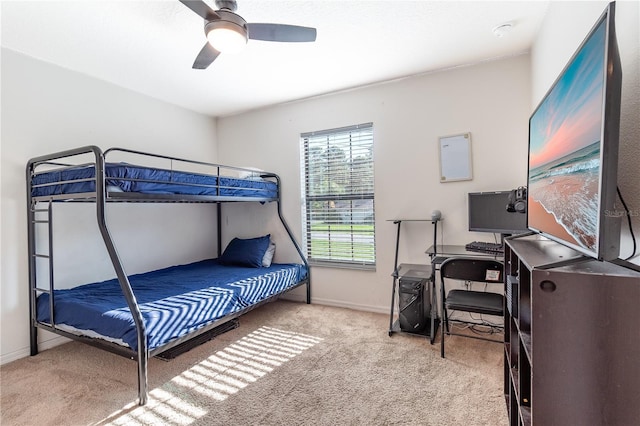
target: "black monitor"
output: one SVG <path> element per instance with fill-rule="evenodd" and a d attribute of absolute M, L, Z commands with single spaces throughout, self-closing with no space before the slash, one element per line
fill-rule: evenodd
<path fill-rule="evenodd" d="M 510 212 L 506 209 L 509 203 L 509 197 L 512 191 L 494 191 L 490 192 L 477 192 L 468 194 L 469 231 L 482 232 L 499 233 L 505 235 L 518 234 L 527 232 L 527 214 L 519 212 Z"/>

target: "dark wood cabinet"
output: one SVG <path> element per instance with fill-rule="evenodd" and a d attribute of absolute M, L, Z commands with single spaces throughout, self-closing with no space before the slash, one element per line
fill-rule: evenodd
<path fill-rule="evenodd" d="M 505 340 L 504 387 L 510 425 L 625 425 L 638 424 L 640 412 L 640 272 L 611 263 L 585 258 L 575 251 L 536 235 L 508 239 L 505 248 Z"/>

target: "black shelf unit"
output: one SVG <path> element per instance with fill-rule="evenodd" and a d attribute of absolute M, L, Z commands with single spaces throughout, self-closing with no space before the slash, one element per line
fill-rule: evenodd
<path fill-rule="evenodd" d="M 640 300 L 640 273 L 616 264 L 590 259 L 571 249 L 537 235 L 507 238 L 505 250 L 505 296 L 504 393 L 510 425 L 635 424 L 640 417 L 640 405 L 636 402 L 640 394 L 640 334 L 637 328 L 638 304 Z"/>

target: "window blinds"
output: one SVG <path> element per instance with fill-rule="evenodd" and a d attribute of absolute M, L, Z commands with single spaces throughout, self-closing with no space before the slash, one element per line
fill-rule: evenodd
<path fill-rule="evenodd" d="M 304 213 L 305 243 L 309 260 L 315 263 L 328 263 L 371 268 L 375 266 L 374 178 L 373 155 L 373 123 L 359 125 L 342 128 L 302 134 L 303 166 L 304 173 L 302 185 L 305 205 Z"/>

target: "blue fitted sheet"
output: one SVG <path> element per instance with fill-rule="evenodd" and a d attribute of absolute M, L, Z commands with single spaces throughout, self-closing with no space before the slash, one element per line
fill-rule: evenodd
<path fill-rule="evenodd" d="M 269 267 L 255 268 L 221 265 L 215 258 L 193 263 L 130 276 L 130 282 L 145 322 L 149 351 L 187 334 L 229 314 L 236 312 L 294 286 L 306 276 L 306 267 L 298 264 L 273 264 Z M 56 324 L 64 324 L 80 330 L 89 330 L 112 339 L 122 339 L 132 350 L 137 350 L 137 338 L 135 324 L 116 278 L 104 282 L 89 284 L 54 292 L 54 315 Z M 49 295 L 45 293 L 37 297 L 37 321 L 50 323 Z"/>
<path fill-rule="evenodd" d="M 275 182 L 266 180 L 247 179 L 210 175 L 151 168 L 124 163 L 105 163 L 105 169 L 106 185 L 117 187 L 119 191 L 152 194 L 174 194 L 220 196 L 277 198 L 277 186 Z M 32 197 L 66 194 L 71 194 L 95 191 L 95 184 L 93 180 L 85 181 L 81 180 L 95 178 L 95 165 L 85 165 L 46 172 L 35 175 L 32 179 Z"/>

